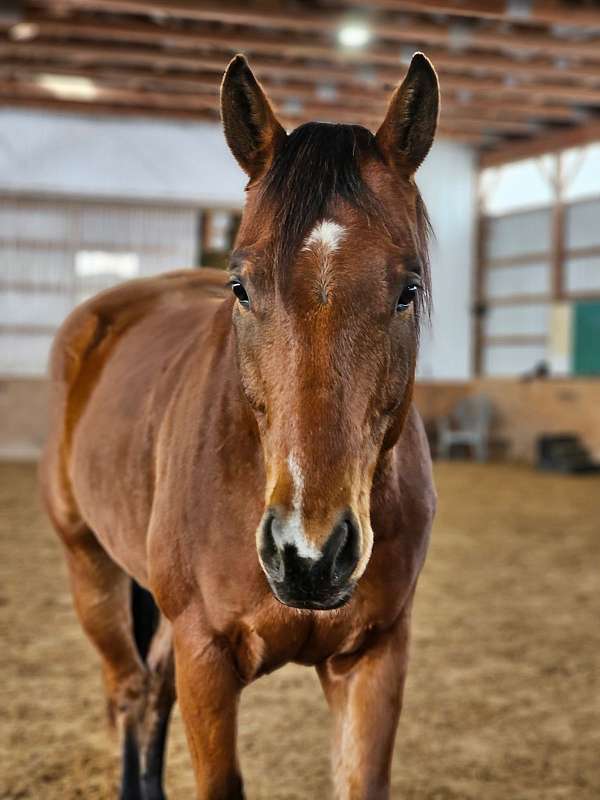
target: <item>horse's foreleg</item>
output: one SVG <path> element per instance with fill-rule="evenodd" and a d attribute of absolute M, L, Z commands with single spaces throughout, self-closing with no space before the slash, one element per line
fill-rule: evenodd
<path fill-rule="evenodd" d="M 142 800 L 139 772 L 139 760 L 136 738 L 136 730 L 144 708 L 147 684 L 147 672 L 139 656 L 134 638 L 130 602 L 131 580 L 112 560 L 99 543 L 92 531 L 81 525 L 76 528 L 60 530 L 65 545 L 75 608 L 83 628 L 101 656 L 107 694 L 112 718 L 116 721 L 123 743 L 123 776 L 120 796 L 125 800 Z"/>
<path fill-rule="evenodd" d="M 336 799 L 341 800 L 388 800 L 393 746 L 400 713 L 408 657 L 409 612 L 391 629 L 379 635 L 363 653 L 347 656 L 338 656 L 328 660 L 317 669 L 330 707 L 334 717 L 334 737 L 332 759 Z"/>
<path fill-rule="evenodd" d="M 227 648 L 214 641 L 198 628 L 193 618 L 194 614 L 191 608 L 173 623 L 177 696 L 184 722 L 192 760 L 199 800 L 243 800 L 244 796 L 236 749 L 237 715 L 241 683 Z"/>

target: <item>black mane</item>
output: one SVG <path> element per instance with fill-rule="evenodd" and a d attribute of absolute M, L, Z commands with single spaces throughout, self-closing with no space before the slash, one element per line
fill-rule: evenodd
<path fill-rule="evenodd" d="M 283 147 L 277 155 L 264 179 L 262 192 L 266 200 L 275 205 L 275 228 L 274 255 L 277 273 L 283 274 L 309 231 L 325 216 L 332 201 L 339 198 L 373 218 L 384 218 L 383 206 L 361 178 L 359 161 L 366 156 L 383 161 L 373 133 L 358 125 L 317 123 L 313 122 L 302 125 L 289 134 Z M 424 204 L 419 195 L 417 205 L 419 246 L 425 297 L 429 297 L 429 280 L 428 239 L 430 228 Z"/>

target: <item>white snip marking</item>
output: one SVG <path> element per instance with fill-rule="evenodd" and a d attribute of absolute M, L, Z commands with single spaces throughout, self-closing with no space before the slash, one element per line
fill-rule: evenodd
<path fill-rule="evenodd" d="M 301 510 L 304 487 L 304 477 L 300 466 L 294 454 L 290 453 L 288 456 L 287 461 L 289 472 L 292 479 L 294 490 L 293 499 L 292 501 L 294 510 Z"/>
<path fill-rule="evenodd" d="M 292 544 L 296 549 L 300 557 L 318 560 L 322 555 L 321 551 L 307 539 L 304 530 L 302 516 L 302 506 L 304 487 L 304 476 L 301 468 L 294 454 L 290 453 L 287 459 L 288 468 L 293 485 L 292 510 L 282 525 L 278 539 L 278 543 L 283 546 Z"/>

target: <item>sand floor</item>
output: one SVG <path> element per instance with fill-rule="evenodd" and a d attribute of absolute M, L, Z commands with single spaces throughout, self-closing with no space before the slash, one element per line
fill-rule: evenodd
<path fill-rule="evenodd" d="M 600 799 L 600 479 L 537 475 L 528 468 L 451 463 L 435 467 L 441 503 L 428 561 L 417 593 L 412 656 L 405 707 L 396 746 L 392 797 L 404 800 L 586 800 Z M 29 465 L 1 465 L 0 472 L 0 800 L 101 800 L 116 797 L 117 765 L 115 743 L 107 729 L 97 657 L 75 621 L 59 545 L 38 506 L 34 468 Z M 291 665 L 251 686 L 244 694 L 240 730 L 241 758 L 249 800 L 320 800 L 331 796 L 328 757 L 328 714 L 313 670 Z M 176 716 L 172 732 L 168 773 L 170 800 L 193 798 L 192 777 L 180 719 Z"/>

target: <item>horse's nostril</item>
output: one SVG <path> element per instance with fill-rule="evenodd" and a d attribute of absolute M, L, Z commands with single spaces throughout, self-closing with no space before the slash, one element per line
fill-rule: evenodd
<path fill-rule="evenodd" d="M 331 547 L 331 577 L 332 583 L 339 585 L 346 582 L 354 570 L 359 559 L 359 531 L 356 523 L 351 516 L 348 516 L 337 525 L 325 548 Z"/>
<path fill-rule="evenodd" d="M 276 544 L 273 530 L 273 526 L 275 519 L 273 512 L 268 512 L 263 523 L 262 538 L 260 552 L 261 560 L 273 578 L 277 580 L 283 578 L 283 566 L 282 555 Z"/>

